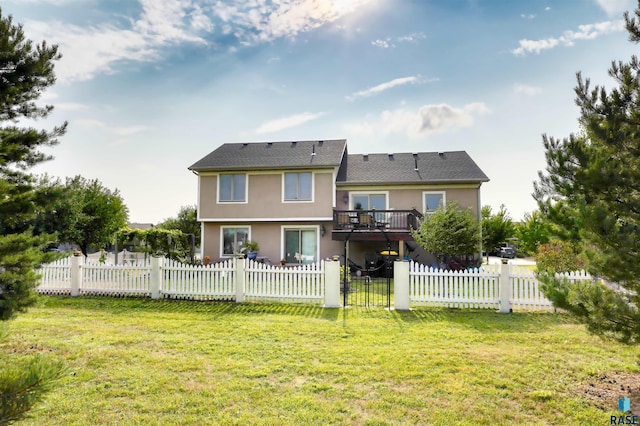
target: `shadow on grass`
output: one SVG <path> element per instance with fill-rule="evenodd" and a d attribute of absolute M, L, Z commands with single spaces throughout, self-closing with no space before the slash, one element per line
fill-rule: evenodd
<path fill-rule="evenodd" d="M 432 324 L 445 322 L 457 326 L 470 328 L 482 333 L 538 332 L 562 324 L 577 324 L 576 320 L 568 314 L 538 312 L 501 314 L 491 310 L 464 310 L 449 308 L 420 308 L 409 311 L 388 310 L 381 307 L 373 307 L 351 306 L 347 309 L 337 308 L 324 308 L 319 305 L 310 305 L 287 303 L 249 303 L 237 304 L 233 302 L 215 301 L 171 300 L 153 300 L 146 298 L 123 298 L 82 296 L 78 297 L 60 296 L 41 296 L 41 305 L 48 308 L 88 310 L 97 310 L 116 315 L 126 315 L 148 313 L 200 314 L 210 318 L 225 316 L 242 316 L 281 315 L 321 319 L 332 321 L 341 321 L 346 328 L 350 321 L 357 320 L 361 322 L 367 318 L 395 321 L 398 327 L 402 329 L 413 324 L 420 324 L 426 327 Z"/>
<path fill-rule="evenodd" d="M 403 323 L 424 323 L 427 327 L 429 323 L 444 322 L 470 328 L 482 333 L 490 333 L 537 332 L 562 324 L 577 324 L 577 320 L 568 314 L 543 312 L 520 312 L 504 314 L 489 310 L 461 310 L 450 308 L 427 308 L 408 311 L 392 311 L 397 321 Z"/>
<path fill-rule="evenodd" d="M 311 305 L 284 303 L 249 303 L 237 304 L 233 302 L 221 301 L 203 301 L 167 299 L 157 300 L 142 298 L 125 297 L 121 298 L 89 296 L 72 297 L 66 296 L 41 296 L 41 305 L 48 308 L 76 309 L 85 310 L 99 310 L 118 315 L 128 315 L 135 311 L 137 315 L 144 312 L 153 313 L 171 313 L 202 314 L 215 317 L 230 315 L 285 315 L 325 319 L 333 322 L 338 319 L 339 309 L 331 308 L 324 308 L 318 305 Z"/>

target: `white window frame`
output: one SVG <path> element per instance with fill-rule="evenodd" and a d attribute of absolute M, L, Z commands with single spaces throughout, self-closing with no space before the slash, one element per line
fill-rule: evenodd
<path fill-rule="evenodd" d="M 446 191 L 423 191 L 422 196 L 422 213 L 426 215 L 434 214 L 432 213 L 435 211 L 428 212 L 427 209 L 426 196 L 429 195 L 442 195 L 442 205 L 446 207 Z"/>
<path fill-rule="evenodd" d="M 248 197 L 249 175 L 246 173 L 221 173 L 217 175 L 217 204 L 248 204 Z M 220 200 L 221 188 L 221 175 L 244 175 L 245 177 L 244 200 L 240 201 L 232 200 Z"/>
<path fill-rule="evenodd" d="M 248 230 L 247 235 L 248 240 L 251 240 L 251 225 L 236 224 L 238 225 L 226 225 L 220 226 L 220 231 L 219 242 L 220 248 L 219 252 L 220 254 L 220 258 L 231 258 L 236 254 L 224 254 L 224 229 L 238 229 L 240 228 Z"/>
<path fill-rule="evenodd" d="M 291 225 L 287 225 L 285 226 L 281 226 L 281 259 L 286 259 L 286 242 L 285 231 L 289 231 L 296 230 L 296 231 L 303 230 L 315 230 L 316 234 L 316 259 L 314 263 L 318 263 L 320 260 L 320 238 L 321 240 L 320 231 L 320 225 L 301 225 L 297 226 Z M 297 264 L 302 264 L 301 262 Z"/>
<path fill-rule="evenodd" d="M 385 210 L 389 210 L 389 191 L 357 191 L 353 192 L 349 192 L 349 210 L 355 210 L 354 201 L 354 196 L 371 195 L 385 195 Z"/>
<path fill-rule="evenodd" d="M 282 173 L 282 203 L 313 203 L 315 199 L 315 173 L 311 171 L 307 170 L 301 170 L 299 171 L 288 171 Z M 286 199 L 286 180 L 285 176 L 289 173 L 294 173 L 298 174 L 303 173 L 311 173 L 311 200 L 290 200 Z"/>

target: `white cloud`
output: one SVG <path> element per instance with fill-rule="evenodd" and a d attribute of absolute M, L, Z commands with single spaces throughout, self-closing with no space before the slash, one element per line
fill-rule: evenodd
<path fill-rule="evenodd" d="M 611 33 L 624 31 L 624 20 L 618 20 L 616 21 L 605 21 L 592 24 L 580 25 L 577 31 L 565 31 L 562 36 L 556 38 L 552 37 L 546 39 L 534 40 L 523 39 L 519 41 L 519 47 L 511 52 L 516 55 L 524 55 L 528 53 L 540 53 L 541 51 L 551 49 L 560 45 L 567 46 L 573 46 L 576 40 L 584 40 L 593 39 Z"/>
<path fill-rule="evenodd" d="M 297 114 L 266 122 L 260 125 L 254 132 L 258 134 L 272 133 L 289 128 L 298 126 L 321 117 L 326 114 L 325 112 L 315 113 L 306 112 L 299 114 Z"/>
<path fill-rule="evenodd" d="M 377 47 L 384 48 L 396 47 L 396 44 L 394 44 L 394 40 L 398 43 L 410 43 L 427 38 L 425 34 L 421 32 L 415 32 L 410 34 L 396 37 L 395 39 L 388 37 L 384 39 L 377 39 L 371 42 L 372 45 Z"/>
<path fill-rule="evenodd" d="M 638 4 L 633 0 L 594 0 L 609 16 L 620 16 L 624 12 L 628 10 L 633 10 L 635 5 Z"/>
<path fill-rule="evenodd" d="M 475 121 L 475 117 L 490 113 L 489 109 L 483 102 L 467 104 L 460 108 L 453 107 L 447 104 L 431 104 L 422 106 L 416 111 L 404 109 L 388 110 L 382 112 L 379 116 L 371 118 L 362 122 L 349 124 L 344 127 L 347 132 L 359 135 L 370 135 L 378 133 L 387 134 L 403 134 L 412 139 L 423 138 L 435 133 L 441 133 L 460 128 L 472 126 Z"/>
<path fill-rule="evenodd" d="M 148 129 L 146 128 L 148 127 L 141 125 L 134 125 L 136 126 L 122 127 L 117 127 L 113 129 L 114 133 L 119 136 L 128 136 L 136 134 L 143 132 Z"/>
<path fill-rule="evenodd" d="M 56 67 L 57 78 L 62 82 L 90 80 L 99 74 L 115 73 L 119 64 L 126 61 L 142 62 L 158 60 L 166 46 L 184 44 L 208 44 L 206 36 L 216 31 L 213 19 L 222 20 L 219 32 L 223 35 L 233 34 L 241 45 L 251 45 L 286 37 L 293 37 L 339 19 L 378 0 L 281 0 L 268 2 L 264 0 L 234 0 L 201 2 L 197 0 L 138 0 L 142 8 L 141 16 L 129 20 L 129 26 L 124 28 L 122 24 L 102 23 L 86 27 L 57 21 L 49 22 L 31 21 L 24 24 L 30 38 L 37 40 L 44 39 L 60 46 L 63 57 Z M 58 5 L 77 0 L 40 0 Z M 236 46 L 229 46 L 229 51 L 234 51 Z"/>
<path fill-rule="evenodd" d="M 356 92 L 351 95 L 346 97 L 348 100 L 352 100 L 356 98 L 370 96 L 398 86 L 409 84 L 414 84 L 419 83 L 425 81 L 418 74 L 417 76 L 413 76 L 398 78 L 392 80 L 387 82 L 382 83 L 368 89 Z M 427 81 L 436 81 L 439 79 L 430 79 Z"/>
<path fill-rule="evenodd" d="M 514 92 L 518 94 L 532 95 L 536 95 L 542 93 L 542 89 L 539 87 L 516 83 L 514 86 Z"/>
<path fill-rule="evenodd" d="M 520 17 L 524 19 L 533 19 L 537 16 L 534 14 L 521 14 Z"/>
<path fill-rule="evenodd" d="M 89 108 L 88 105 L 81 104 L 77 103 L 67 103 L 64 102 L 60 103 L 56 103 L 54 104 L 55 110 L 70 111 L 76 111 L 85 109 Z"/>
<path fill-rule="evenodd" d="M 390 44 L 390 39 L 382 40 L 383 39 L 378 39 L 371 42 L 372 45 L 378 47 L 383 48 L 396 47 L 392 44 Z"/>

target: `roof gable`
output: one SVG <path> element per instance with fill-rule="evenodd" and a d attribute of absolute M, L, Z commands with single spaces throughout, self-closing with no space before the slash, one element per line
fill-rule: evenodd
<path fill-rule="evenodd" d="M 188 168 L 191 170 L 198 171 L 233 170 L 262 169 L 320 168 L 329 167 L 336 167 L 340 165 L 346 148 L 346 140 L 323 140 L 275 142 L 240 143 L 230 143 L 222 145 Z"/>

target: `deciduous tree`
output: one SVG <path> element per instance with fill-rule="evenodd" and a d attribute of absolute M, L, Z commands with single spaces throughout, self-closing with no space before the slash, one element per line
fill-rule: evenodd
<path fill-rule="evenodd" d="M 499 210 L 497 213 L 493 214 L 491 206 L 482 206 L 481 213 L 482 235 L 483 245 L 483 249 L 487 251 L 487 255 L 491 251 L 496 250 L 502 242 L 504 242 L 509 238 L 513 237 L 514 233 L 514 225 L 504 205 L 501 205 Z"/>
<path fill-rule="evenodd" d="M 441 263 L 447 263 L 451 258 L 456 257 L 460 258 L 472 256 L 479 252 L 480 240 L 480 225 L 469 208 L 464 210 L 455 202 L 449 202 L 445 206 L 441 206 L 434 212 L 424 217 L 417 230 L 412 231 L 412 235 L 415 241 L 427 251 L 435 255 Z"/>
<path fill-rule="evenodd" d="M 199 245 L 200 242 L 201 228 L 200 224 L 197 219 L 197 207 L 194 205 L 190 205 L 186 206 L 182 206 L 178 212 L 177 217 L 165 219 L 162 223 L 158 224 L 158 228 L 170 230 L 179 230 L 185 234 L 194 236 L 195 244 Z"/>
<path fill-rule="evenodd" d="M 116 232 L 126 227 L 128 216 L 128 210 L 118 190 L 112 190 L 103 186 L 99 180 L 95 179 L 91 180 L 78 176 L 67 178 L 61 190 L 64 196 L 55 205 L 55 209 L 50 214 L 49 224 L 53 224 L 55 230 L 58 234 L 60 241 L 77 244 L 86 257 L 90 246 L 101 249 L 115 240 Z"/>

